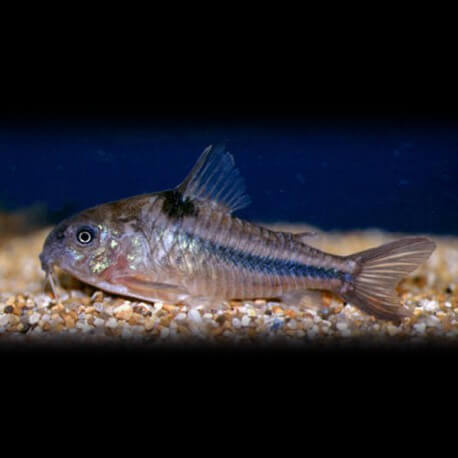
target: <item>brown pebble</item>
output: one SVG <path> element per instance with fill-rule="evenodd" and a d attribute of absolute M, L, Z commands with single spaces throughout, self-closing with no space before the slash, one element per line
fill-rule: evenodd
<path fill-rule="evenodd" d="M 164 303 L 162 308 L 168 312 L 174 312 L 176 311 L 178 307 L 173 305 L 165 304 Z"/>
<path fill-rule="evenodd" d="M 210 330 L 210 334 L 214 336 L 218 336 L 224 332 L 224 327 L 216 327 L 218 328 L 213 328 Z"/>
<path fill-rule="evenodd" d="M 139 321 L 139 315 L 135 313 L 134 312 L 128 321 L 128 324 L 132 326 L 136 325 Z"/>
<path fill-rule="evenodd" d="M 219 315 L 216 319 L 216 322 L 221 325 L 223 325 L 226 320 L 226 316 L 223 314 Z"/>
<path fill-rule="evenodd" d="M 70 315 L 66 315 L 63 317 L 65 325 L 67 328 L 71 328 L 75 327 L 75 319 Z"/>
<path fill-rule="evenodd" d="M 150 319 L 146 319 L 144 325 L 145 330 L 149 331 L 149 330 L 153 329 L 154 325 L 154 320 L 149 318 Z"/>
<path fill-rule="evenodd" d="M 114 314 L 116 318 L 127 321 L 130 319 L 133 313 L 133 310 L 131 306 L 123 303 L 123 305 L 120 305 L 114 309 Z"/>
<path fill-rule="evenodd" d="M 65 308 L 62 303 L 57 303 L 59 304 L 54 305 L 51 310 L 54 312 L 59 313 L 63 312 L 65 309 Z"/>
<path fill-rule="evenodd" d="M 91 303 L 91 299 L 88 297 L 84 297 L 80 299 L 81 303 L 86 306 L 89 306 Z"/>

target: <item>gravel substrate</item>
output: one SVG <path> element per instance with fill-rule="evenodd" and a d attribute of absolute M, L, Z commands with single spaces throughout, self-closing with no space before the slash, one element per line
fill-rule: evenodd
<path fill-rule="evenodd" d="M 323 343 L 350 342 L 413 343 L 435 341 L 455 342 L 458 335 L 458 238 L 446 237 L 431 237 L 439 244 L 429 261 L 399 285 L 398 290 L 404 304 L 414 312 L 412 318 L 405 319 L 400 326 L 374 319 L 329 293 L 324 293 L 312 307 L 288 306 L 278 302 L 262 300 L 232 302 L 217 310 L 163 303 L 146 303 L 109 295 L 85 285 L 65 275 L 60 276 L 66 292 L 56 301 L 45 284 L 38 257 L 48 229 L 21 236 L 1 236 L 0 241 L 0 342 L 45 342 L 70 338 L 71 342 L 101 343 L 105 342 L 180 343 L 191 341 L 201 343 L 270 343 L 283 342 L 302 345 L 308 342 Z M 327 233 L 311 240 L 309 244 L 336 254 L 348 254 L 379 245 L 402 236 L 374 231 L 347 233 Z M 283 226 L 274 228 L 299 232 L 311 229 L 303 226 Z"/>

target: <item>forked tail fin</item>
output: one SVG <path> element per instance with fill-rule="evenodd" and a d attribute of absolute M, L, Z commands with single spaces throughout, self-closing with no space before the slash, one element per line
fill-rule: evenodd
<path fill-rule="evenodd" d="M 409 237 L 352 255 L 347 258 L 354 261 L 358 266 L 351 280 L 344 285 L 340 293 L 345 300 L 378 318 L 398 322 L 405 316 L 409 316 L 409 312 L 401 307 L 400 300 L 396 293 L 395 288 L 402 278 L 414 271 L 417 267 L 428 259 L 436 246 L 434 242 L 425 237 Z"/>

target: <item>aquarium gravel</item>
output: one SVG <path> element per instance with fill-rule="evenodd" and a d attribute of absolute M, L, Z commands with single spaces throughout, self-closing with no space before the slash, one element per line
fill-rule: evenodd
<path fill-rule="evenodd" d="M 160 302 L 150 303 L 109 295 L 79 282 L 64 274 L 60 274 L 61 296 L 56 300 L 46 284 L 38 257 L 49 228 L 24 235 L 3 235 L 0 239 L 0 342 L 34 342 L 64 341 L 92 343 L 119 342 L 138 342 L 143 344 L 196 342 L 231 344 L 235 343 L 256 344 L 283 342 L 298 344 L 359 341 L 379 343 L 426 342 L 438 339 L 453 342 L 458 334 L 458 238 L 432 236 L 438 246 L 430 259 L 408 278 L 402 281 L 397 289 L 402 301 L 414 314 L 399 325 L 375 319 L 327 292 L 320 293 L 313 303 L 306 307 L 286 305 L 274 300 L 233 301 L 211 309 L 198 305 L 192 307 Z M 342 255 L 357 252 L 398 238 L 404 234 L 391 234 L 378 231 L 362 231 L 347 233 L 321 233 L 309 243 L 328 252 Z M 273 229 L 297 232 L 308 231 L 311 227 L 276 225 Z"/>

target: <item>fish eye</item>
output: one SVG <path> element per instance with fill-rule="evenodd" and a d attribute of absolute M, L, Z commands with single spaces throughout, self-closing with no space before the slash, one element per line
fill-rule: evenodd
<path fill-rule="evenodd" d="M 86 226 L 79 229 L 76 236 L 79 243 L 83 245 L 86 245 L 92 242 L 95 236 L 95 231 L 91 228 Z"/>

